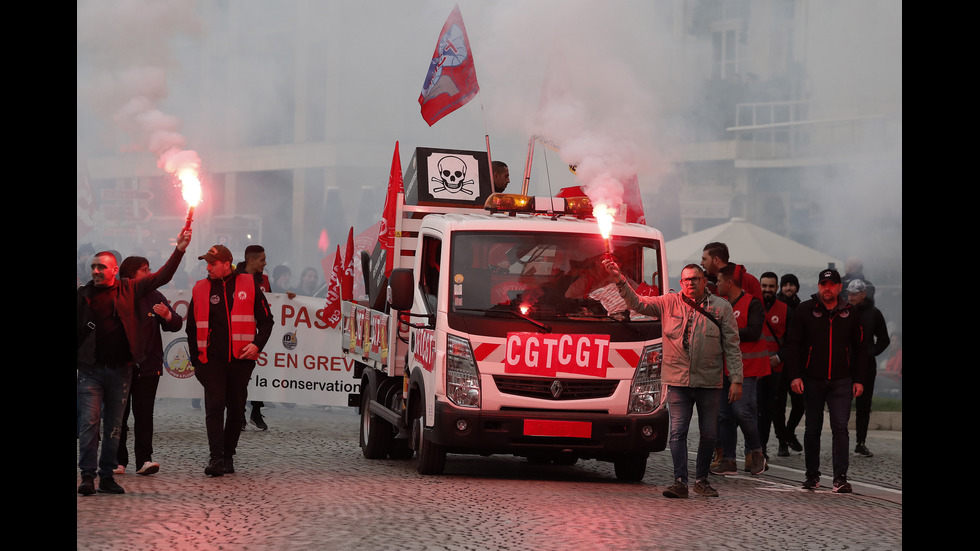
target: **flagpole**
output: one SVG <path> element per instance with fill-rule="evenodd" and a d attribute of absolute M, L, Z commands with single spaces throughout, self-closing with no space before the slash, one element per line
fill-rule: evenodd
<path fill-rule="evenodd" d="M 493 169 L 489 135 L 486 122 L 484 107 L 481 101 L 481 114 L 483 121 L 485 132 L 485 136 L 486 148 L 488 159 L 488 164 L 490 169 L 491 183 L 493 187 Z"/>

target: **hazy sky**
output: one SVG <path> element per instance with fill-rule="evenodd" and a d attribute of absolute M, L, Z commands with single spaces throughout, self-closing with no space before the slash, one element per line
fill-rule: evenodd
<path fill-rule="evenodd" d="M 493 158 L 510 164 L 512 188 L 519 187 L 530 133 L 543 133 L 562 143 L 565 160 L 579 163 L 581 176 L 593 182 L 600 175 L 638 173 L 642 191 L 653 191 L 674 173 L 675 150 L 691 132 L 685 121 L 710 74 L 710 41 L 679 32 L 674 20 L 684 2 L 652 0 L 459 0 L 482 90 L 469 104 L 429 127 L 419 114 L 418 96 L 440 29 L 457 1 L 421 0 L 296 1 L 78 0 L 78 149 L 81 157 L 105 155 L 93 146 L 117 130 L 112 147 L 151 152 L 154 158 L 170 147 L 195 151 L 207 167 L 208 158 L 238 136 L 276 134 L 292 112 L 284 108 L 298 86 L 295 70 L 267 51 L 291 47 L 302 49 L 313 83 L 328 91 L 320 114 L 329 121 L 324 140 L 337 142 L 346 167 L 330 185 L 341 189 L 350 212 L 360 199 L 360 178 L 383 194 L 395 141 L 399 140 L 403 167 L 416 146 L 483 150 L 489 133 Z M 901 2 L 886 0 L 827 0 L 795 3 L 809 21 L 805 55 L 815 112 L 831 118 L 895 112 L 901 104 Z M 834 172 L 813 172 L 809 185 L 828 190 L 820 205 L 822 230 L 816 247 L 835 256 L 861 255 L 880 265 L 886 261 L 901 267 L 901 124 L 894 151 L 882 158 Z M 552 153 L 547 170 L 559 187 L 576 183 Z M 213 18 L 216 6 L 232 6 L 241 15 L 233 22 Z M 300 5 L 313 8 L 296 29 L 288 10 Z M 548 193 L 546 177 L 533 180 L 531 192 Z M 751 33 L 771 32 L 756 18 Z"/>

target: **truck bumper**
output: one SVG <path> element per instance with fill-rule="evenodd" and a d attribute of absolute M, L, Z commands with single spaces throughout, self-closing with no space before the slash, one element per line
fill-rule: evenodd
<path fill-rule="evenodd" d="M 457 408 L 439 401 L 436 405 L 436 423 L 431 432 L 432 441 L 453 453 L 487 454 L 506 453 L 520 456 L 547 453 L 570 453 L 583 458 L 612 458 L 628 453 L 658 452 L 666 448 L 669 423 L 666 407 L 648 415 L 611 415 L 583 412 L 513 411 L 480 412 Z"/>

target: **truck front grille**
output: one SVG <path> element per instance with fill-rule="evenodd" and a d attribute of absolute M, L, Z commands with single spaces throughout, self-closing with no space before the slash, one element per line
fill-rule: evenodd
<path fill-rule="evenodd" d="M 611 396 L 617 388 L 619 381 L 606 379 L 594 380 L 561 379 L 547 378 L 535 378 L 495 375 L 494 381 L 499 391 L 505 394 L 559 401 L 605 398 Z"/>

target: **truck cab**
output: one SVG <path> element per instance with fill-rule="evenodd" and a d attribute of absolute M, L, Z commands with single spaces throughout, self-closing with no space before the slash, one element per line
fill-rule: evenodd
<path fill-rule="evenodd" d="M 482 210 L 402 206 L 399 233 L 412 254 L 396 251 L 405 262 L 391 272 L 383 311 L 345 303 L 343 340 L 346 352 L 357 356 L 361 393 L 356 402 L 361 408 L 361 447 L 367 457 L 414 457 L 419 473 L 436 475 L 444 470 L 447 454 L 513 454 L 538 462 L 573 463 L 580 458 L 613 462 L 619 480 L 642 480 L 649 453 L 666 449 L 668 419 L 660 381 L 661 321 L 629 310 L 600 261 L 612 254 L 639 295 L 665 293 L 667 268 L 662 234 L 651 226 L 614 222 L 608 238 L 601 237 L 587 201 L 494 194 L 488 197 Z M 365 355 L 357 334 L 386 351 L 385 357 Z"/>

